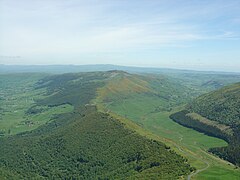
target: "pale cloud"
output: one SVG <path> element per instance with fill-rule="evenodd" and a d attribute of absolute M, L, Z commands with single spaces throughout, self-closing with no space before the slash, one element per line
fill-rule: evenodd
<path fill-rule="evenodd" d="M 65 51 L 71 53 L 77 53 L 96 52 L 129 50 L 138 48 L 143 49 L 144 47 L 148 50 L 149 46 L 156 46 L 160 47 L 167 46 L 183 46 L 185 42 L 216 38 L 229 38 L 229 34 L 225 33 L 221 35 L 217 35 L 210 37 L 201 33 L 201 27 L 196 27 L 196 25 L 190 25 L 186 22 L 181 22 L 180 19 L 188 19 L 194 16 L 213 14 L 216 10 L 215 4 L 208 4 L 205 2 L 198 4 L 202 10 L 197 12 L 194 4 L 188 4 L 182 8 L 173 8 L 166 12 L 160 7 L 164 11 L 156 14 L 147 13 L 145 19 L 136 19 L 138 15 L 131 14 L 126 18 L 124 13 L 116 13 L 107 11 L 120 3 L 106 1 L 102 4 L 94 4 L 92 0 L 89 4 L 84 1 L 27 1 L 29 3 L 22 3 L 13 4 L 17 1 L 10 1 L 10 5 L 6 2 L 5 14 L 1 15 L 11 22 L 3 22 L 3 25 L 8 26 L 0 30 L 2 43 L 0 45 L 2 53 L 10 53 L 15 51 L 15 54 L 40 53 L 55 53 Z M 225 4 L 218 8 L 225 8 Z M 16 12 L 15 18 L 13 13 L 7 12 Z M 139 11 L 142 11 L 142 6 Z"/>
<path fill-rule="evenodd" d="M 190 48 L 200 46 L 201 43 L 210 41 L 214 44 L 217 41 L 232 40 L 238 41 L 240 29 L 238 21 L 240 18 L 240 1 L 207 0 L 199 1 L 195 0 L 191 1 L 180 0 L 170 1 L 165 0 L 159 1 L 153 1 L 141 0 L 137 1 L 117 0 L 112 1 L 108 0 L 89 0 L 91 1 L 71 0 L 67 1 L 61 0 L 0 0 L 0 55 L 11 56 L 31 57 L 33 59 L 37 56 L 45 57 L 62 56 L 80 58 L 89 57 L 93 59 L 117 59 L 124 58 L 127 64 L 131 61 L 127 57 L 131 57 L 133 53 L 143 54 L 143 58 L 147 54 L 164 49 L 175 52 L 179 49 L 186 51 Z M 63 58 L 62 63 L 69 62 Z M 153 62 L 158 58 L 155 54 Z M 163 54 L 158 54 L 160 60 Z M 72 63 L 77 63 L 73 59 Z M 184 59 L 191 59 L 187 57 Z"/>

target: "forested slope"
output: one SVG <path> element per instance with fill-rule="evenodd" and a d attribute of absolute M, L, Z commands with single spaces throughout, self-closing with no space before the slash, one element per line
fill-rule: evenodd
<path fill-rule="evenodd" d="M 240 82 L 232 85 L 224 87 L 219 90 L 203 95 L 197 98 L 192 102 L 188 104 L 185 110 L 175 113 L 170 116 L 173 120 L 183 125 L 197 130 L 205 133 L 211 136 L 215 136 L 225 140 L 230 144 L 226 147 L 212 148 L 210 151 L 227 160 L 237 165 L 240 165 L 240 128 Z M 197 115 L 193 116 L 194 112 Z M 214 123 L 209 123 L 210 120 Z M 207 118 L 207 120 L 203 119 Z"/>
<path fill-rule="evenodd" d="M 95 105 L 91 104 L 91 100 L 95 98 L 97 89 L 103 85 L 112 76 L 112 72 L 104 72 L 100 73 L 89 73 L 58 75 L 46 77 L 37 83 L 36 88 L 47 88 L 46 97 L 38 101 L 35 106 L 44 104 L 51 107 L 63 104 L 70 104 L 74 106 L 74 111 L 57 116 L 50 122 L 32 131 L 10 136 L 0 137 L 0 179 L 7 179 L 127 179 L 131 178 L 160 179 L 176 179 L 189 173 L 192 169 L 184 158 L 178 155 L 167 147 L 162 143 L 148 139 L 139 135 L 132 130 L 128 129 L 119 121 L 106 113 L 98 112 Z"/>
<path fill-rule="evenodd" d="M 219 90 L 201 96 L 188 105 L 187 109 L 192 112 L 195 112 L 211 120 L 220 122 L 220 123 L 228 125 L 235 125 L 240 124 L 240 83 L 237 83 L 232 85 L 222 88 Z"/>

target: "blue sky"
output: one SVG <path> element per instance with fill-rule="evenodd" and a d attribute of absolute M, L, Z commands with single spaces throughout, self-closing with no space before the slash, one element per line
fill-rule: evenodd
<path fill-rule="evenodd" d="M 86 0 L 0 0 L 0 64 L 111 64 L 137 66 L 160 67 L 203 70 L 236 71 L 240 71 L 240 0 Z"/>

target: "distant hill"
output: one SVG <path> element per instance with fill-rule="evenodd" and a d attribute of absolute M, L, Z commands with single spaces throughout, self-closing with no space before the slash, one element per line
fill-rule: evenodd
<path fill-rule="evenodd" d="M 217 148 L 210 149 L 210 151 L 231 162 L 235 164 L 240 165 L 240 109 L 240 83 L 235 83 L 235 84 L 227 86 L 218 90 L 203 95 L 197 98 L 186 106 L 185 110 L 176 113 L 170 116 L 173 120 L 183 125 L 197 130 L 205 133 L 209 135 L 218 137 L 225 140 L 230 143 L 227 147 Z"/>
<path fill-rule="evenodd" d="M 99 104 L 103 103 L 106 108 L 110 105 L 112 106 L 117 105 L 123 103 L 124 105 L 124 101 L 132 98 L 136 98 L 142 101 L 144 99 L 149 98 L 157 101 L 155 111 L 171 111 L 171 109 L 179 105 L 189 102 L 192 98 L 196 96 L 195 92 L 192 91 L 192 89 L 179 83 L 177 80 L 167 76 L 160 75 L 144 74 L 145 75 L 139 74 L 131 74 L 126 72 L 120 71 L 110 71 L 111 75 L 105 85 L 98 89 L 97 93 L 98 93 L 97 99 Z"/>
<path fill-rule="evenodd" d="M 236 75 L 236 74 L 240 75 L 240 73 L 232 72 L 210 71 L 204 71 L 186 70 L 182 69 L 166 68 L 143 67 L 129 66 L 124 66 L 109 64 L 100 64 L 78 65 L 8 65 L 0 64 L 0 73 L 15 73 L 34 72 L 55 73 L 59 74 L 64 73 L 85 72 L 106 71 L 117 70 L 135 73 L 157 73 L 176 74 L 174 73 L 181 74 L 194 74 L 192 73 L 201 74 L 227 74 Z"/>
<path fill-rule="evenodd" d="M 106 71 L 124 71 L 129 73 L 140 74 L 163 75 L 175 79 L 182 84 L 187 85 L 192 88 L 194 88 L 194 92 L 199 92 L 198 95 L 204 92 L 205 93 L 214 90 L 218 89 L 229 84 L 238 82 L 240 78 L 240 73 L 223 72 L 205 71 L 184 70 L 176 69 L 161 68 L 139 67 L 122 66 L 107 64 L 85 65 L 0 65 L 0 74 L 19 73 L 27 73 L 32 72 L 56 74 L 71 73 L 87 72 Z"/>
<path fill-rule="evenodd" d="M 35 108 L 42 105 L 51 107 L 66 104 L 70 104 L 74 106 L 73 112 L 55 116 L 53 120 L 30 132 L 26 132 L 11 136 L 0 137 L 0 179 L 178 179 L 187 175 L 193 170 L 184 158 L 178 155 L 168 147 L 162 143 L 139 135 L 133 129 L 129 129 L 121 122 L 107 113 L 99 112 L 92 100 L 96 97 L 98 89 L 104 87 L 113 78 L 115 74 L 127 76 L 127 72 L 111 71 L 109 72 L 100 72 L 88 73 L 68 74 L 48 76 L 38 81 L 35 88 L 40 89 L 46 89 L 45 98 L 38 100 L 34 106 Z M 122 87 L 127 81 L 133 90 L 142 91 L 148 90 L 146 85 L 138 89 L 138 80 L 133 77 L 129 79 L 124 78 L 119 82 L 124 81 L 116 89 L 112 89 L 113 92 L 118 91 L 125 92 L 126 87 Z M 25 113 L 31 113 L 31 107 Z M 35 110 L 33 113 L 39 113 Z"/>

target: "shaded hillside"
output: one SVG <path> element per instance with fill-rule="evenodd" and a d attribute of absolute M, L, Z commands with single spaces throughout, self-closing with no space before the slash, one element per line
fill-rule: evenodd
<path fill-rule="evenodd" d="M 75 107 L 85 104 L 89 103 L 91 99 L 95 98 L 97 88 L 103 86 L 108 77 L 111 75 L 110 73 L 100 72 L 96 73 L 88 73 L 66 74 L 49 76 L 41 80 L 37 83 L 37 88 L 46 88 L 47 90 L 46 96 L 50 96 L 49 97 L 38 101 L 38 104 L 45 105 L 58 105 L 67 103 L 72 105 Z"/>
<path fill-rule="evenodd" d="M 170 116 L 172 119 L 182 125 L 195 129 L 208 135 L 218 137 L 227 141 L 230 144 L 226 147 L 214 148 L 210 149 L 210 151 L 227 160 L 237 165 L 240 165 L 240 133 L 239 135 L 240 129 L 240 83 L 237 83 L 199 97 L 187 106 L 185 110 L 176 113 Z"/>
<path fill-rule="evenodd" d="M 201 115 L 208 118 L 208 119 L 222 123 L 228 125 L 236 125 L 240 123 L 240 83 L 236 83 L 236 84 L 225 87 L 221 89 L 199 97 L 191 103 L 188 105 L 187 109 L 192 112 L 196 112 Z"/>
<path fill-rule="evenodd" d="M 187 174 L 192 170 L 184 158 L 178 155 L 167 147 L 162 143 L 148 139 L 137 134 L 132 130 L 127 129 L 123 124 L 106 113 L 98 112 L 94 105 L 90 105 L 91 101 L 96 95 L 96 90 L 104 84 L 112 76 L 112 72 L 102 73 L 71 74 L 51 76 L 39 81 L 37 88 L 47 88 L 47 93 L 45 99 L 39 100 L 36 105 L 43 105 L 52 106 L 69 103 L 74 106 L 74 112 L 55 116 L 54 120 L 32 131 L 6 137 L 0 137 L 0 178 L 13 179 L 128 179 L 133 178 L 176 179 Z"/>

